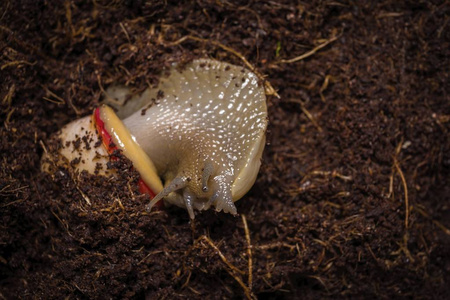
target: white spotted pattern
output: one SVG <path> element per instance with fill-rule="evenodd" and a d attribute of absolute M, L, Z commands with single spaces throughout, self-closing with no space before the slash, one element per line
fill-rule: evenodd
<path fill-rule="evenodd" d="M 233 202 L 240 198 L 253 184 L 260 165 L 261 152 L 264 145 L 267 122 L 266 98 L 263 87 L 256 75 L 242 67 L 207 59 L 201 59 L 191 63 L 181 70 L 172 69 L 168 78 L 162 78 L 158 87 L 144 92 L 142 96 L 129 106 L 141 107 L 122 121 L 156 166 L 159 174 L 164 179 L 166 188 L 157 196 L 155 202 L 164 197 L 167 201 L 187 208 L 193 219 L 193 209 L 206 209 L 213 205 L 216 209 L 236 214 L 236 209 Z M 250 182 L 244 188 L 238 187 L 238 180 Z M 206 176 L 207 187 L 202 187 L 202 178 Z M 254 178 L 239 178 L 244 175 Z"/>

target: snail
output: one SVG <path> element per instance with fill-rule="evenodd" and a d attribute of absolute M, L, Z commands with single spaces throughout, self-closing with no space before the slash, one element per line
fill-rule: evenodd
<path fill-rule="evenodd" d="M 205 210 L 213 207 L 217 210 L 237 215 L 237 211 L 234 202 L 243 197 L 255 182 L 261 163 L 261 158 L 265 143 L 265 135 L 267 124 L 267 109 L 264 89 L 257 76 L 245 68 L 209 59 L 197 59 L 182 68 L 173 65 L 168 76 L 161 78 L 158 87 L 146 89 L 141 95 L 133 96 L 127 87 L 113 86 L 107 89 L 104 104 L 95 110 L 94 114 L 68 124 L 57 134 L 63 143 L 59 153 L 59 161 L 71 162 L 76 170 L 105 175 L 114 175 L 106 168 L 112 148 L 121 150 L 139 173 L 144 187 L 155 195 L 146 207 L 148 211 L 163 199 L 168 203 L 186 208 L 191 219 L 195 217 L 194 210 Z M 49 164 L 44 162 L 41 168 L 49 173 Z"/>

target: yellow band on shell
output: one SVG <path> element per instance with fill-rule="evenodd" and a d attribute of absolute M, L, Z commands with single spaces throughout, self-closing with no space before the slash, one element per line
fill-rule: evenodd
<path fill-rule="evenodd" d="M 106 105 L 102 105 L 100 108 L 100 117 L 104 124 L 105 128 L 118 149 L 122 150 L 123 154 L 132 162 L 134 167 L 139 173 L 142 179 L 153 192 L 157 195 L 163 188 L 162 183 L 156 171 L 156 169 L 153 163 L 148 156 L 137 143 L 135 139 L 110 107 Z"/>

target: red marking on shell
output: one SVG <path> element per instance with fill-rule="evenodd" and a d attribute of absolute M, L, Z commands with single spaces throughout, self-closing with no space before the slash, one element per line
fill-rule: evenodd
<path fill-rule="evenodd" d="M 102 139 L 103 144 L 109 153 L 111 154 L 118 149 L 112 140 L 111 135 L 106 131 L 104 122 L 100 119 L 100 108 L 96 108 L 94 112 L 94 118 L 95 126 L 99 135 Z M 139 192 L 142 194 L 148 194 L 151 200 L 155 197 L 156 193 L 148 187 L 148 185 L 140 178 L 138 182 Z M 163 201 L 159 201 L 154 207 L 158 209 L 163 209 L 164 205 Z M 118 160 L 119 158 L 114 156 L 110 156 L 112 160 Z"/>

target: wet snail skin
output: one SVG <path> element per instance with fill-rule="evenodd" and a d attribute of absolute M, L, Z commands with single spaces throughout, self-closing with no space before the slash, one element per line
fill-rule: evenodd
<path fill-rule="evenodd" d="M 146 90 L 139 96 L 131 96 L 129 88 L 118 86 L 109 87 L 104 105 L 96 109 L 93 116 L 89 116 L 66 125 L 58 135 L 62 142 L 60 156 L 63 161 L 79 160 L 76 169 L 106 175 L 111 172 L 106 167 L 112 147 L 121 150 L 125 156 L 133 162 L 133 167 L 139 172 L 142 180 L 155 196 L 147 206 L 148 211 L 161 200 L 187 209 L 191 218 L 194 218 L 194 210 L 205 210 L 213 207 L 217 210 L 233 214 L 237 213 L 234 203 L 246 193 L 254 183 L 261 164 L 260 160 L 265 144 L 265 133 L 267 125 L 267 109 L 264 89 L 257 76 L 245 68 L 209 59 L 198 59 L 180 69 L 175 66 L 171 68 L 169 76 L 161 78 L 158 87 Z M 79 145 L 74 140 L 83 138 L 89 142 Z M 48 164 L 44 163 L 42 169 L 49 171 Z M 100 144 L 98 136 L 103 136 Z M 112 106 L 117 112 L 107 105 Z"/>

